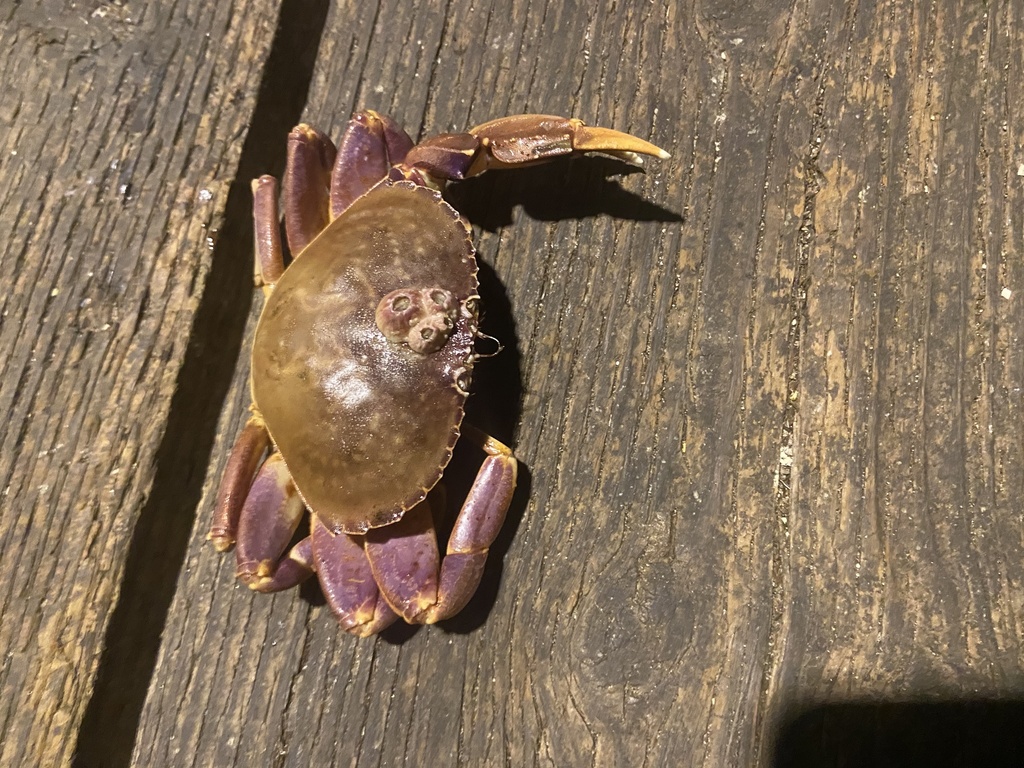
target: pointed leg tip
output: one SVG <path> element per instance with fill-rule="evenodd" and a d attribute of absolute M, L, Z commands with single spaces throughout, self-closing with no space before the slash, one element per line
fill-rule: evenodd
<path fill-rule="evenodd" d="M 210 531 L 207 536 L 207 540 L 210 541 L 215 550 L 220 553 L 224 553 L 230 551 L 235 545 L 235 538 L 225 534 Z"/>
<path fill-rule="evenodd" d="M 317 130 L 310 125 L 305 123 L 299 123 L 290 132 L 290 137 L 309 139 L 315 138 L 319 135 Z"/>
<path fill-rule="evenodd" d="M 338 621 L 343 631 L 356 637 L 364 638 L 371 636 L 377 632 L 373 625 L 372 621 L 369 621 L 354 617 Z"/>
<path fill-rule="evenodd" d="M 357 611 L 356 613 L 338 617 L 338 623 L 345 632 L 356 637 L 365 638 L 378 634 L 396 621 L 399 617 L 390 610 L 379 612 Z"/>
<path fill-rule="evenodd" d="M 391 609 L 396 615 L 407 623 L 412 625 L 432 623 L 429 619 L 436 607 L 437 602 L 436 585 L 425 593 L 419 590 L 408 596 L 393 595 L 389 597 L 402 599 L 389 600 L 385 597 Z"/>
<path fill-rule="evenodd" d="M 265 174 L 251 181 L 250 186 L 252 192 L 255 197 L 258 194 L 265 188 L 269 188 L 276 198 L 276 190 L 278 182 L 276 177 Z"/>
<path fill-rule="evenodd" d="M 263 594 L 269 594 L 280 590 L 275 583 L 275 579 L 273 575 L 262 575 L 251 573 L 245 574 L 238 574 L 238 579 L 252 591 Z"/>
<path fill-rule="evenodd" d="M 372 637 L 376 632 L 371 629 L 369 629 L 364 625 L 356 625 L 358 626 L 348 627 L 342 626 L 342 629 L 347 633 L 355 637 L 362 638 Z"/>

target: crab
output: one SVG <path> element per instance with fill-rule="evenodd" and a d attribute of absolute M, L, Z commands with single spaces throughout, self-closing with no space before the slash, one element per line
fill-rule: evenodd
<path fill-rule="evenodd" d="M 315 574 L 343 630 L 361 636 L 376 634 L 400 618 L 412 624 L 434 623 L 460 612 L 478 588 L 490 546 L 500 530 L 515 489 L 517 462 L 510 447 L 463 421 L 480 334 L 477 266 L 468 223 L 440 196 L 445 184 L 495 168 L 523 166 L 574 153 L 600 150 L 639 163 L 638 153 L 663 158 L 668 154 L 644 140 L 613 130 L 586 126 L 580 120 L 531 114 L 496 119 L 461 133 L 437 135 L 415 144 L 393 120 L 371 110 L 354 114 L 337 148 L 324 134 L 304 124 L 290 132 L 283 190 L 285 233 L 293 261 L 285 268 L 279 221 L 277 179 L 265 175 L 254 181 L 255 281 L 266 294 L 251 353 L 251 414 L 227 460 L 209 538 L 219 552 L 236 546 L 237 578 L 258 592 L 275 592 L 293 587 Z M 484 456 L 441 557 L 436 540 L 431 490 L 438 484 L 460 436 L 479 446 Z M 308 508 L 309 534 L 293 543 Z"/>

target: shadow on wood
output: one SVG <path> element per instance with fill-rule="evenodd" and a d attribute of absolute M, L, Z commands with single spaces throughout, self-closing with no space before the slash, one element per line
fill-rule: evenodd
<path fill-rule="evenodd" d="M 216 240 L 209 273 L 168 416 L 166 431 L 156 454 L 156 471 L 148 502 L 140 514 L 127 557 L 120 596 L 108 626 L 95 686 L 79 732 L 74 766 L 121 766 L 129 763 L 139 717 L 159 649 L 168 607 L 174 594 L 210 458 L 217 422 L 241 348 L 244 326 L 252 299 L 252 225 L 250 179 L 265 172 L 279 175 L 284 169 L 287 132 L 299 121 L 309 88 L 328 5 L 326 0 L 285 0 L 238 167 L 226 201 L 223 229 Z"/>
<path fill-rule="evenodd" d="M 817 705 L 794 713 L 782 727 L 772 768 L 816 768 L 820 766 L 865 766 L 911 768 L 939 768 L 943 766 L 1018 766 L 1024 753 L 1024 700 L 965 699 L 944 701 L 865 701 Z"/>
<path fill-rule="evenodd" d="M 486 174 L 453 184 L 446 192 L 446 196 L 465 218 L 489 232 L 512 225 L 515 207 L 521 207 L 530 218 L 540 221 L 559 221 L 569 219 L 584 219 L 604 215 L 635 221 L 683 222 L 679 213 L 652 202 L 641 195 L 623 188 L 615 177 L 644 173 L 643 169 L 620 160 L 600 155 L 584 155 L 556 160 L 547 164 L 507 170 L 493 170 Z"/>

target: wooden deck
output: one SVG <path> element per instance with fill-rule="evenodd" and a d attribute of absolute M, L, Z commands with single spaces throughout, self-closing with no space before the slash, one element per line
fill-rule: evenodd
<path fill-rule="evenodd" d="M 0 9 L 2 306 L 0 313 L 0 766 L 629 766 L 1020 765 L 1024 740 L 1024 5 L 1016 0 L 557 2 L 342 3 L 312 0 L 253 3 L 63 3 L 47 0 Z M 270 597 L 250 593 L 204 539 L 218 475 L 248 407 L 246 350 L 260 302 L 252 290 L 248 179 L 283 170 L 285 132 L 301 118 L 336 133 L 357 107 L 387 111 L 419 137 L 522 111 L 566 114 L 647 137 L 674 155 L 635 174 L 614 160 L 587 158 L 479 178 L 449 192 L 476 227 L 489 329 L 507 348 L 481 368 L 473 418 L 515 447 L 523 468 L 513 507 L 478 596 L 455 621 L 359 641 L 340 632 L 316 587 Z"/>

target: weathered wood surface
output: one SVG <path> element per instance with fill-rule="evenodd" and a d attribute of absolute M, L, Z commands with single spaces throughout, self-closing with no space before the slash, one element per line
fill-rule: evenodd
<path fill-rule="evenodd" d="M 152 179 L 147 212 L 97 194 L 70 220 L 65 192 L 35 166 L 4 200 L 12 283 L 1 332 L 9 350 L 3 381 L 5 500 L 3 640 L 3 764 L 21 751 L 65 761 L 77 742 L 80 765 L 819 765 L 914 756 L 965 763 L 1021 752 L 1024 687 L 1024 418 L 1024 7 L 1012 0 L 978 3 L 721 2 L 484 5 L 456 0 L 437 11 L 384 1 L 374 9 L 286 1 L 269 61 L 262 19 L 189 12 L 188 36 L 173 54 L 232 83 L 187 93 L 101 99 L 82 84 L 82 100 L 109 112 L 147 97 L 157 104 L 132 145 Z M 216 556 L 204 541 L 217 475 L 247 408 L 245 344 L 259 306 L 249 303 L 245 175 L 280 170 L 280 153 L 254 148 L 283 135 L 288 99 L 305 103 L 304 119 L 337 132 L 353 108 L 378 107 L 421 136 L 524 110 L 565 113 L 648 137 L 674 154 L 644 174 L 609 178 L 620 164 L 586 159 L 473 180 L 449 194 L 478 226 L 490 331 L 508 347 L 480 370 L 474 418 L 517 447 L 524 478 L 480 596 L 452 623 L 360 642 L 339 632 L 315 588 L 265 598 L 233 583 L 233 559 Z M 87 284 L 74 277 L 90 257 L 125 286 L 104 304 L 117 340 L 81 347 Z M 16 91 L 55 110 L 66 59 L 36 62 L 45 87 Z M 259 131 L 233 175 L 246 110 Z M 212 263 L 200 227 L 226 217 Z M 250 45 L 194 50 L 207 30 Z M 89 140 L 121 148 L 121 119 Z M 7 106 L 3 117 L 26 132 L 43 123 Z M 154 624 L 165 628 L 145 702 Z M 204 132 L 166 132 L 183 115 L 195 116 Z M 107 643 L 99 648 L 123 572 L 127 574 Z M 60 150 L 45 151 L 44 169 L 69 165 Z M 215 191 L 207 211 L 184 192 Z M 184 167 L 179 153 L 205 148 Z"/>
<path fill-rule="evenodd" d="M 206 458 L 197 466 L 170 441 L 174 435 L 193 448 L 211 444 L 212 427 L 171 425 L 171 405 L 202 292 L 218 274 L 206 238 L 215 238 L 256 99 L 250 77 L 262 68 L 276 25 L 276 7 L 231 10 L 220 4 L 189 2 L 172 5 L 43 3 L 5 4 L 0 39 L 4 85 L 0 98 L 0 177 L 5 181 L 0 206 L 2 293 L 0 387 L 0 482 L 3 512 L 0 528 L 0 766 L 56 766 L 70 763 L 94 688 L 93 683 L 123 582 L 146 581 L 145 567 L 170 582 L 151 593 L 147 608 L 156 615 L 133 617 L 136 645 L 118 663 L 147 680 L 187 536 Z M 134 535 L 154 525 L 164 530 L 166 547 L 152 562 L 127 568 Z M 227 354 L 235 354 L 244 324 L 232 315 L 224 335 Z M 143 689 L 130 693 L 137 719 Z M 226 387 L 215 380 L 207 390 L 216 397 Z M 239 264 L 231 277 L 240 280 L 249 267 Z M 170 504 L 153 494 L 174 494 Z"/>

